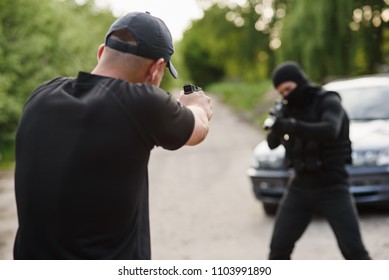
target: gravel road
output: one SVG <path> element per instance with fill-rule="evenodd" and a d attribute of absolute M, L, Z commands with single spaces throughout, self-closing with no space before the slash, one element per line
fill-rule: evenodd
<path fill-rule="evenodd" d="M 214 114 L 209 135 L 205 142 L 196 147 L 185 147 L 177 151 L 166 151 L 158 148 L 153 151 L 149 165 L 150 185 L 150 209 L 153 259 L 190 259 L 218 260 L 239 259 L 266 259 L 274 218 L 266 216 L 259 202 L 255 200 L 246 171 L 250 163 L 253 148 L 263 137 L 261 133 L 248 124 L 214 98 Z M 293 259 L 314 259 L 318 260 L 329 259 L 335 260 L 342 259 L 332 232 L 325 221 L 318 217 L 312 221 L 301 240 L 296 244 Z M 0 259 L 12 259 L 12 246 L 17 224 L 13 188 L 13 171 L 0 171 Z M 361 212 L 361 229 L 366 246 L 374 259 L 389 259 L 389 213 L 375 210 Z"/>
<path fill-rule="evenodd" d="M 14 195 L 14 191 L 13 171 L 0 171 L 0 259 L 12 259 L 12 251 L 14 238 L 17 226 L 17 215 Z"/>

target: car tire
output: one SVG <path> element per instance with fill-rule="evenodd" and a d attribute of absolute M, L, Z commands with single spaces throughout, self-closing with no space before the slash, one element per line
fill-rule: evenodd
<path fill-rule="evenodd" d="M 264 211 L 266 214 L 266 215 L 270 216 L 274 216 L 276 214 L 278 206 L 277 204 L 263 203 L 263 207 Z"/>

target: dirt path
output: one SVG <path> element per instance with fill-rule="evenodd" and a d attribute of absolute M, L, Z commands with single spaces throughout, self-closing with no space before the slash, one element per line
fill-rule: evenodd
<path fill-rule="evenodd" d="M 14 194 L 13 171 L 0 171 L 0 259 L 12 259 L 12 252 L 13 242 L 16 231 L 17 225 L 16 212 L 16 208 Z"/>

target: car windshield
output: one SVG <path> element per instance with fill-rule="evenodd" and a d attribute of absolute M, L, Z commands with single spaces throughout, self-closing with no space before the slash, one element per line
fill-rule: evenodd
<path fill-rule="evenodd" d="M 366 120 L 385 119 L 389 119 L 389 87 L 370 87 L 368 88 L 356 88 L 338 91 L 342 98 L 342 103 L 349 116 L 353 120 Z"/>

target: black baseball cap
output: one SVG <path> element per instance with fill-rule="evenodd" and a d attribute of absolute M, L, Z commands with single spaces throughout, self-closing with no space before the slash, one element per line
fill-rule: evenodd
<path fill-rule="evenodd" d="M 173 44 L 171 34 L 165 23 L 160 19 L 151 15 L 147 12 L 131 12 L 117 19 L 111 26 L 106 34 L 105 45 L 115 50 L 128 53 L 147 58 L 157 60 L 155 59 L 163 58 L 167 63 L 167 67 L 174 78 L 178 78 L 178 74 L 170 60 L 170 59 L 174 52 Z M 132 45 L 110 38 L 110 35 L 114 32 L 122 29 L 126 29 L 134 35 L 137 45 Z"/>

